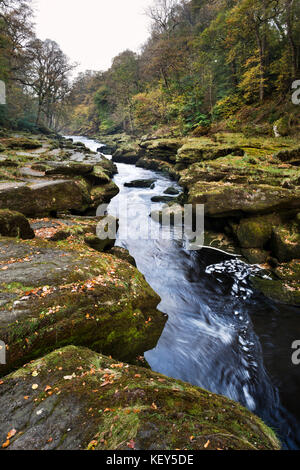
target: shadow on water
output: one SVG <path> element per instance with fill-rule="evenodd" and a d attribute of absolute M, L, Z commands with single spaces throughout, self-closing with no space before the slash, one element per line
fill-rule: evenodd
<path fill-rule="evenodd" d="M 137 262 L 138 269 L 144 274 L 148 282 L 161 298 L 159 309 L 168 315 L 168 321 L 156 348 L 144 354 L 153 370 L 172 377 L 186 381 L 216 393 L 221 394 L 241 403 L 269 423 L 281 438 L 285 448 L 300 448 L 300 366 L 294 366 L 291 361 L 293 340 L 300 339 L 299 317 L 300 309 L 272 302 L 252 289 L 249 279 L 255 269 L 233 256 L 208 248 L 197 251 L 187 251 L 181 241 L 143 238 L 134 241 L 130 236 L 126 239 L 118 239 L 117 244 L 128 249 Z M 151 205 L 151 196 L 161 195 L 168 186 L 179 186 L 164 175 L 129 165 L 118 164 L 119 173 L 114 179 L 120 190 L 119 195 L 113 199 L 109 207 L 110 214 L 119 216 L 122 224 L 124 200 L 134 210 L 127 221 L 129 226 L 137 223 L 139 216 L 149 215 L 151 210 L 161 208 L 160 204 Z M 157 178 L 154 190 L 123 187 L 125 182 L 144 178 Z M 100 145 L 96 142 L 81 138 L 93 151 Z M 135 210 L 136 206 L 142 208 L 142 214 Z M 140 225 L 144 226 L 145 217 Z"/>

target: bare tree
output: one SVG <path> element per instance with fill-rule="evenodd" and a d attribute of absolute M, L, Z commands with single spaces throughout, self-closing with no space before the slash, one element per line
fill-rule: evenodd
<path fill-rule="evenodd" d="M 167 33 L 168 35 L 179 25 L 180 21 L 178 14 L 177 8 L 179 4 L 179 0 L 155 0 L 154 5 L 147 8 L 145 13 L 152 21 L 153 19 L 154 24 L 160 33 Z"/>

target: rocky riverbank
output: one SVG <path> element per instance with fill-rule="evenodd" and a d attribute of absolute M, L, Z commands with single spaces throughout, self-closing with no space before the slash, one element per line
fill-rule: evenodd
<path fill-rule="evenodd" d="M 0 364 L 0 399 L 2 412 L 0 420 L 0 445 L 5 449 L 276 449 L 280 446 L 273 432 L 247 410 L 227 399 L 151 372 L 142 354 L 156 345 L 167 319 L 157 308 L 160 299 L 147 283 L 127 251 L 114 246 L 110 239 L 104 242 L 96 237 L 96 227 L 101 218 L 94 217 L 99 203 L 108 202 L 120 191 L 111 179 L 118 169 L 101 154 L 93 153 L 82 144 L 63 139 L 52 140 L 39 136 L 6 135 L 0 139 L 0 336 L 6 347 L 6 364 Z"/>
<path fill-rule="evenodd" d="M 232 247 L 235 252 L 240 252 L 247 261 L 253 264 L 259 264 L 269 271 L 272 279 L 263 281 L 254 279 L 254 284 L 270 298 L 292 304 L 300 305 L 300 260 L 300 237 L 299 233 L 300 201 L 300 148 L 297 139 L 285 138 L 269 138 L 265 137 L 247 138 L 240 134 L 221 133 L 215 135 L 196 138 L 161 137 L 156 138 L 149 136 L 134 141 L 127 136 L 114 136 L 107 140 L 108 148 L 118 147 L 113 156 L 113 162 L 134 163 L 139 167 L 166 172 L 179 182 L 184 189 L 184 193 L 179 199 L 179 203 L 205 204 L 206 230 L 207 244 L 224 249 Z"/>

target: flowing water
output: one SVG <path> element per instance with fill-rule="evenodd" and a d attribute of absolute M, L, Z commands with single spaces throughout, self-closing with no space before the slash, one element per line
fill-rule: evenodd
<path fill-rule="evenodd" d="M 116 244 L 127 248 L 136 261 L 138 269 L 144 274 L 148 282 L 162 299 L 158 309 L 168 315 L 168 320 L 156 348 L 145 353 L 145 357 L 153 370 L 172 377 L 186 381 L 239 402 L 264 419 L 280 436 L 285 448 L 300 449 L 300 367 L 292 364 L 292 343 L 300 338 L 300 309 L 271 301 L 252 289 L 249 279 L 258 269 L 242 262 L 238 257 L 209 248 L 198 251 L 188 251 L 184 243 L 175 239 L 152 239 L 146 236 L 150 227 L 156 228 L 160 225 L 149 218 L 150 212 L 161 208 L 163 204 L 153 204 L 150 197 L 162 194 L 168 186 L 179 187 L 174 181 L 160 173 L 138 168 L 132 165 L 117 164 L 118 172 L 114 179 L 120 190 L 119 195 L 112 200 L 109 206 L 109 214 L 120 217 L 120 226 L 125 219 L 125 202 L 130 206 L 128 219 L 129 233 L 128 238 L 118 237 Z M 155 189 L 124 188 L 124 183 L 139 179 L 157 178 Z M 73 137 L 74 141 L 82 141 L 95 152 L 100 143 L 82 137 Z M 141 233 L 140 240 L 133 239 L 130 234 L 138 225 Z"/>

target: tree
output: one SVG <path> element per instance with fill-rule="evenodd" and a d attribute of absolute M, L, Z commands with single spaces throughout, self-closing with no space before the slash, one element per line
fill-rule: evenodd
<path fill-rule="evenodd" d="M 40 123 L 41 113 L 44 112 L 47 120 L 47 124 L 51 127 L 53 122 L 53 118 L 56 104 L 64 99 L 69 91 L 69 73 L 73 70 L 75 66 L 69 63 L 68 59 L 55 41 L 47 40 L 43 41 L 36 39 L 29 44 L 27 52 L 27 65 L 24 71 L 19 75 L 18 80 L 24 85 L 32 89 L 38 100 L 38 108 L 36 122 Z"/>

